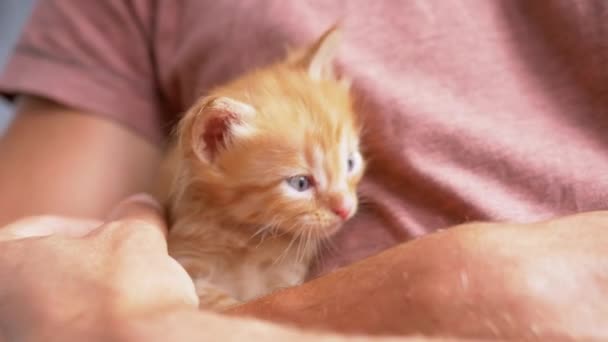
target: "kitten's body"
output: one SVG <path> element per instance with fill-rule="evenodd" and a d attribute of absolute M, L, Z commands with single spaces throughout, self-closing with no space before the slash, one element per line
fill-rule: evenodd
<path fill-rule="evenodd" d="M 179 221 L 174 225 L 183 231 L 198 231 L 191 234 L 174 234 L 171 240 L 171 253 L 188 271 L 193 278 L 203 307 L 212 308 L 220 308 L 234 303 L 233 299 L 237 301 L 246 301 L 268 293 L 276 289 L 297 285 L 305 278 L 314 249 L 298 252 L 295 247 L 285 252 L 292 238 L 284 236 L 276 238 L 267 237 L 262 241 L 261 237 L 251 238 L 253 234 L 240 232 L 238 227 L 228 230 L 224 224 L 212 223 L 203 225 L 189 220 Z"/>
<path fill-rule="evenodd" d="M 320 243 L 336 231 L 342 223 L 355 213 L 357 207 L 356 188 L 365 167 L 358 150 L 359 128 L 352 111 L 348 86 L 333 76 L 331 61 L 336 43 L 336 31 L 331 29 L 311 48 L 293 53 L 285 60 L 249 73 L 230 83 L 213 91 L 195 104 L 180 122 L 164 166 L 162 197 L 170 211 L 169 251 L 186 269 L 194 280 L 202 307 L 219 309 L 240 301 L 246 301 L 280 288 L 300 284 L 304 279 L 312 259 L 317 255 Z"/>

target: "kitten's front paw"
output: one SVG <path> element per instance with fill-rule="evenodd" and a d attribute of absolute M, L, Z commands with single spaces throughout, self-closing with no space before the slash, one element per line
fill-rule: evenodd
<path fill-rule="evenodd" d="M 241 302 L 234 298 L 227 292 L 204 280 L 195 280 L 195 286 L 197 294 L 199 298 L 199 308 L 202 309 L 216 311 L 222 311 L 234 306 L 241 304 Z"/>
<path fill-rule="evenodd" d="M 216 311 L 222 311 L 226 310 L 230 308 L 241 304 L 241 302 L 237 300 L 225 293 L 221 292 L 215 293 L 206 293 L 199 295 L 199 308 L 202 309 Z"/>

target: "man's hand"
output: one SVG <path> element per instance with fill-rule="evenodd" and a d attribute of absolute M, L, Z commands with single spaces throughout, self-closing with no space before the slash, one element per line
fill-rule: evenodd
<path fill-rule="evenodd" d="M 431 342 L 424 338 L 394 339 L 336 336 L 304 332 L 258 321 L 223 316 L 198 310 L 198 301 L 192 282 L 184 270 L 167 253 L 165 238 L 165 227 L 156 204 L 147 197 L 137 197 L 123 202 L 114 212 L 108 222 L 51 217 L 35 217 L 22 220 L 0 229 L 0 341 L 236 341 L 353 342 L 373 341 L 382 342 L 402 341 Z"/>
<path fill-rule="evenodd" d="M 198 300 L 192 282 L 183 268 L 167 254 L 166 227 L 158 207 L 153 200 L 144 196 L 136 196 L 120 204 L 113 212 L 111 219 L 105 223 L 87 220 L 42 217 L 25 219 L 0 229 L 0 326 L 0 337 L 4 336 L 9 340 L 20 340 L 27 337 L 41 340 L 67 332 L 56 330 L 62 327 L 69 328 L 70 334 L 77 334 L 79 329 L 89 337 L 93 333 L 105 335 L 109 326 L 126 317 L 132 318 L 182 308 L 197 308 Z"/>

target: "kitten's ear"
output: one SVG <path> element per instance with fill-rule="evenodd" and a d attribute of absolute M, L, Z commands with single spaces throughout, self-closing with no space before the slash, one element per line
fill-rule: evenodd
<path fill-rule="evenodd" d="M 218 97 L 205 99 L 201 101 L 191 109 L 189 121 L 191 134 L 189 138 L 190 146 L 201 161 L 207 163 L 212 163 L 217 156 L 221 151 L 229 148 L 237 139 L 249 136 L 255 131 L 250 120 L 256 115 L 256 111 L 251 105 L 226 97 Z"/>
<path fill-rule="evenodd" d="M 328 79 L 336 79 L 333 63 L 335 57 L 340 43 L 342 34 L 340 24 L 336 24 L 331 27 L 313 44 L 310 47 L 297 51 L 290 56 L 289 61 L 295 65 L 306 69 L 310 77 L 315 80 Z"/>

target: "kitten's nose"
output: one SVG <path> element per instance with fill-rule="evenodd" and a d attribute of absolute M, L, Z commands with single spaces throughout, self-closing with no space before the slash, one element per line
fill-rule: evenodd
<path fill-rule="evenodd" d="M 344 206 L 333 207 L 333 212 L 343 220 L 345 220 L 349 217 L 350 213 L 350 208 L 348 208 Z"/>
<path fill-rule="evenodd" d="M 334 194 L 329 197 L 329 202 L 328 204 L 331 211 L 343 220 L 347 220 L 352 213 L 354 207 L 354 203 L 350 199 L 350 198 L 341 194 Z"/>

